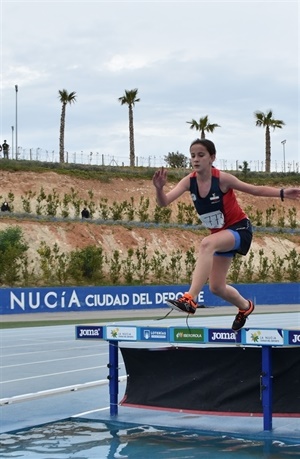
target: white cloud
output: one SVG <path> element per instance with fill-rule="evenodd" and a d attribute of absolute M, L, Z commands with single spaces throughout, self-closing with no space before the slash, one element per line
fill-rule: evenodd
<path fill-rule="evenodd" d="M 130 70 L 140 69 L 146 67 L 150 64 L 144 56 L 132 55 L 129 54 L 125 55 L 116 55 L 112 57 L 109 61 L 104 64 L 104 67 L 108 70 L 114 72 L 120 72 L 127 69 Z"/>

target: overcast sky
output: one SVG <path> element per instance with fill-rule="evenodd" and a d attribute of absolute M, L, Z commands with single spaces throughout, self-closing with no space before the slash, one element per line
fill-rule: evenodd
<path fill-rule="evenodd" d="M 254 112 L 273 110 L 273 116 L 285 122 L 284 128 L 271 131 L 272 160 L 282 167 L 284 155 L 287 162 L 299 162 L 298 142 L 299 126 L 299 1 L 293 1 L 150 1 L 82 1 L 27 1 L 1 0 L 1 76 L 1 143 L 5 138 L 10 145 L 15 138 L 12 131 L 17 116 L 17 131 L 18 145 L 25 149 L 58 151 L 61 106 L 58 96 L 58 90 L 76 91 L 77 103 L 67 106 L 65 144 L 71 163 L 77 151 L 77 162 L 80 153 L 106 156 L 129 165 L 129 148 L 128 107 L 120 105 L 118 98 L 124 95 L 125 90 L 137 88 L 140 101 L 134 106 L 135 148 L 141 164 L 145 165 L 145 158 L 151 157 L 151 165 L 162 165 L 165 154 L 178 151 L 188 156 L 190 142 L 200 135 L 185 122 L 208 115 L 210 122 L 222 126 L 206 136 L 215 142 L 219 160 L 262 161 L 265 156 L 264 130 L 255 126 Z M 286 140 L 285 149 L 281 140 Z M 14 90 L 18 84 L 18 95 Z"/>

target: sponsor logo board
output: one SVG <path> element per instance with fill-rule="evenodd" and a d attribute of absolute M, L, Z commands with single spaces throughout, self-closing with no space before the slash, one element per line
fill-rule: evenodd
<path fill-rule="evenodd" d="M 141 328 L 140 331 L 140 336 L 142 341 L 146 340 L 147 341 L 168 341 L 169 339 L 169 332 L 167 328 Z"/>
<path fill-rule="evenodd" d="M 106 329 L 106 339 L 109 340 L 136 341 L 137 339 L 137 328 L 135 327 L 112 326 L 111 326 L 107 326 Z"/>
<path fill-rule="evenodd" d="M 288 332 L 288 344 L 293 345 L 300 345 L 300 330 L 294 331 L 292 330 Z"/>
<path fill-rule="evenodd" d="M 209 329 L 208 332 L 208 341 L 214 343 L 219 343 L 223 342 L 232 343 L 240 343 L 241 341 L 241 331 L 235 332 L 230 329 Z"/>
<path fill-rule="evenodd" d="M 76 329 L 76 339 L 103 339 L 103 327 L 95 326 L 77 326 Z"/>
<path fill-rule="evenodd" d="M 245 329 L 245 344 L 258 345 L 284 345 L 283 333 L 281 329 Z"/>
<path fill-rule="evenodd" d="M 204 342 L 204 329 L 202 328 L 189 328 L 191 329 L 183 328 L 174 328 L 174 341 L 177 342 L 193 342 L 195 343 L 200 342 Z"/>

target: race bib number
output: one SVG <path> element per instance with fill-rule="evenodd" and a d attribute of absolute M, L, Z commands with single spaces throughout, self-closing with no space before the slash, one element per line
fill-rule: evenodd
<path fill-rule="evenodd" d="M 223 227 L 225 222 L 224 215 L 219 209 L 218 211 L 206 213 L 206 214 L 199 215 L 199 217 L 205 227 L 211 229 L 219 229 Z"/>

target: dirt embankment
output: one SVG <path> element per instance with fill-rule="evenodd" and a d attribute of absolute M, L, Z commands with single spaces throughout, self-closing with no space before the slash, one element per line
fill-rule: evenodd
<path fill-rule="evenodd" d="M 184 230 L 173 228 L 161 228 L 126 227 L 119 225 L 104 225 L 78 219 L 67 221 L 33 221 L 24 214 L 24 218 L 14 218 L 12 214 L 8 215 L 0 212 L 0 231 L 12 225 L 21 227 L 32 257 L 36 257 L 36 251 L 42 241 L 46 242 L 51 248 L 56 242 L 62 252 L 67 252 L 93 244 L 102 246 L 104 253 L 108 254 L 115 250 L 119 250 L 125 256 L 129 248 L 137 249 L 143 247 L 146 243 L 150 256 L 155 250 L 162 251 L 168 255 L 177 249 L 185 251 L 193 246 L 197 249 L 200 240 L 203 236 L 196 231 Z M 113 178 L 107 184 L 97 180 L 88 180 L 69 177 L 52 172 L 41 173 L 25 172 L 10 172 L 0 171 L 0 179 L 1 183 L 0 194 L 1 203 L 5 200 L 9 200 L 9 193 L 13 193 L 14 197 L 13 207 L 16 213 L 24 213 L 22 201 L 24 197 L 30 191 L 37 194 L 32 200 L 32 209 L 35 213 L 36 199 L 42 187 L 46 195 L 52 194 L 55 189 L 62 202 L 64 194 L 70 194 L 72 188 L 82 200 L 90 201 L 89 191 L 93 191 L 93 200 L 96 204 L 95 219 L 99 218 L 99 204 L 101 200 L 106 199 L 109 206 L 116 202 L 130 201 L 133 197 L 136 208 L 142 197 L 150 200 L 149 214 L 152 214 L 155 204 L 155 193 L 151 180 Z M 300 235 L 255 233 L 252 249 L 256 255 L 255 263 L 258 263 L 258 252 L 261 247 L 265 254 L 272 258 L 274 250 L 279 257 L 283 257 L 293 249 L 300 253 Z M 238 199 L 244 209 L 262 210 L 263 214 L 274 205 L 278 209 L 284 207 L 287 216 L 288 208 L 296 207 L 298 228 L 300 223 L 300 201 L 286 201 L 282 204 L 280 199 L 260 198 L 237 193 Z M 182 200 L 187 204 L 191 204 L 189 195 L 187 193 Z M 172 203 L 174 218 L 177 214 L 177 203 Z M 173 184 L 168 184 L 167 189 L 171 188 Z M 273 218 L 275 225 L 277 217 Z"/>

